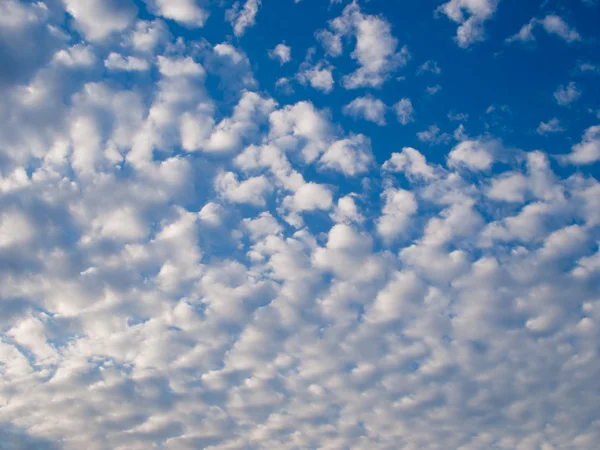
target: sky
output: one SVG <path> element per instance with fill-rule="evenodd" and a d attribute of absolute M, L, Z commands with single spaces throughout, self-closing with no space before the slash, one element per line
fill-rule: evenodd
<path fill-rule="evenodd" d="M 0 9 L 0 450 L 296 449 L 445 450 L 595 450 L 600 441 L 600 0 L 239 0 L 1 0 Z"/>

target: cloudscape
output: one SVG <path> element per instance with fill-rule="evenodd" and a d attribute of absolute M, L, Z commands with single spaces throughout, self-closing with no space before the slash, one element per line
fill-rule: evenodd
<path fill-rule="evenodd" d="M 600 441 L 600 0 L 563 0 L 0 0 L 0 450 L 364 449 L 369 450 L 597 450 Z"/>

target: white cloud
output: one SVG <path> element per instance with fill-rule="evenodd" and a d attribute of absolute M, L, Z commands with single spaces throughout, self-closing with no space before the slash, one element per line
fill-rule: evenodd
<path fill-rule="evenodd" d="M 285 77 L 282 77 L 277 80 L 275 84 L 275 88 L 281 92 L 287 95 L 290 95 L 294 93 L 294 89 L 291 82 L 289 78 Z"/>
<path fill-rule="evenodd" d="M 26 244 L 28 242 L 36 236 L 36 229 L 33 223 L 23 214 L 16 210 L 11 211 L 3 211 L 0 215 L 0 248 L 15 247 Z"/>
<path fill-rule="evenodd" d="M 526 24 L 514 35 L 507 38 L 507 42 L 521 41 L 522 42 L 532 42 L 536 40 L 533 32 L 536 27 L 540 26 L 549 34 L 553 34 L 559 37 L 568 43 L 576 42 L 581 40 L 581 37 L 577 31 L 569 26 L 560 16 L 550 14 L 541 19 L 533 18 Z"/>
<path fill-rule="evenodd" d="M 600 125 L 592 126 L 587 129 L 584 134 L 581 142 L 573 146 L 571 153 L 563 158 L 569 163 L 578 165 L 591 164 L 599 160 L 600 160 Z"/>
<path fill-rule="evenodd" d="M 325 93 L 329 93 L 333 90 L 334 82 L 333 73 L 332 75 L 333 67 L 325 61 L 321 61 L 313 66 L 309 63 L 303 63 L 300 68 L 300 70 L 297 75 L 298 80 L 303 84 L 310 84 L 312 87 Z"/>
<path fill-rule="evenodd" d="M 216 124 L 209 134 L 209 128 L 204 125 L 205 114 L 201 114 L 196 120 L 192 119 L 188 124 L 182 123 L 182 138 L 183 145 L 185 149 L 190 151 L 200 149 L 206 152 L 229 152 L 237 150 L 242 146 L 243 142 L 253 137 L 257 132 L 261 124 L 265 122 L 276 106 L 276 102 L 272 99 L 262 97 L 257 93 L 245 91 L 242 95 L 231 116 Z"/>
<path fill-rule="evenodd" d="M 428 72 L 438 75 L 441 74 L 441 70 L 437 61 L 429 60 L 428 60 L 420 66 L 417 72 L 418 74 L 422 74 Z"/>
<path fill-rule="evenodd" d="M 160 56 L 158 58 L 158 67 L 161 74 L 166 77 L 195 76 L 204 76 L 205 72 L 204 68 L 190 57 L 182 58 L 171 58 Z"/>
<path fill-rule="evenodd" d="M 348 176 L 354 176 L 368 171 L 373 159 L 370 139 L 361 134 L 353 135 L 348 138 L 333 142 L 319 160 L 321 166 L 327 168 L 339 171 Z"/>
<path fill-rule="evenodd" d="M 494 15 L 498 6 L 499 0 L 451 0 L 437 8 L 436 13 L 441 13 L 447 16 L 451 20 L 459 24 L 455 39 L 460 47 L 466 48 L 478 42 L 484 41 L 486 37 L 484 27 L 485 21 L 490 20 Z"/>
<path fill-rule="evenodd" d="M 500 201 L 522 203 L 524 200 L 528 187 L 528 182 L 527 178 L 519 173 L 509 173 L 493 179 L 487 195 L 492 199 Z"/>
<path fill-rule="evenodd" d="M 301 212 L 303 211 L 328 210 L 331 206 L 333 198 L 330 189 L 323 185 L 314 182 L 310 182 L 303 185 L 291 196 L 287 197 L 284 201 L 284 205 L 295 211 Z"/>
<path fill-rule="evenodd" d="M 536 130 L 538 134 L 543 135 L 551 133 L 555 133 L 564 131 L 564 128 L 562 127 L 558 118 L 553 118 L 546 122 L 541 122 Z"/>
<path fill-rule="evenodd" d="M 144 0 L 147 4 L 151 12 L 159 16 L 176 21 L 186 27 L 193 28 L 203 27 L 209 16 L 209 12 L 203 7 L 199 0 Z"/>
<path fill-rule="evenodd" d="M 278 236 L 283 230 L 282 226 L 277 221 L 269 212 L 262 212 L 258 217 L 253 219 L 247 218 L 242 221 L 242 226 L 254 241 L 259 241 L 259 240 L 269 236 Z"/>
<path fill-rule="evenodd" d="M 163 43 L 170 38 L 168 30 L 164 22 L 160 20 L 148 21 L 138 20 L 135 25 L 134 29 L 128 38 L 128 42 L 135 51 L 150 53 L 154 51 L 159 44 Z"/>
<path fill-rule="evenodd" d="M 533 29 L 537 22 L 534 18 L 530 22 L 522 26 L 520 30 L 516 34 L 511 36 L 506 39 L 506 42 L 512 42 L 516 41 L 527 42 L 532 42 L 536 40 L 533 34 Z"/>
<path fill-rule="evenodd" d="M 128 206 L 120 208 L 115 208 L 95 218 L 91 223 L 92 233 L 100 237 L 118 241 L 127 242 L 137 241 L 146 237 L 148 232 L 147 228 L 136 210 Z"/>
<path fill-rule="evenodd" d="M 103 83 L 88 83 L 73 98 L 74 105 L 68 125 L 67 135 L 70 139 L 70 161 L 73 168 L 81 175 L 91 176 L 99 169 L 107 165 L 117 164 L 123 159 L 123 155 L 119 149 L 129 149 L 133 144 L 140 125 L 143 120 L 143 109 L 139 95 L 125 90 L 115 91 Z M 55 162 L 63 161 L 67 155 L 62 155 Z M 107 121 L 108 116 L 111 120 Z"/>
<path fill-rule="evenodd" d="M 223 172 L 216 177 L 215 182 L 215 188 L 220 196 L 226 200 L 236 203 L 246 203 L 258 206 L 265 206 L 265 196 L 273 189 L 267 178 L 263 176 L 253 177 L 240 182 L 236 174 L 232 172 Z"/>
<path fill-rule="evenodd" d="M 250 61 L 246 54 L 240 49 L 226 42 L 222 42 L 211 48 L 207 48 L 206 60 L 204 62 L 208 69 L 218 75 L 220 79 L 220 87 L 231 92 L 231 95 L 237 95 L 244 89 L 256 89 L 258 85 L 253 75 Z"/>
<path fill-rule="evenodd" d="M 418 207 L 414 194 L 408 191 L 401 189 L 396 189 L 389 187 L 381 194 L 384 201 L 384 205 L 382 209 L 382 215 L 377 220 L 377 232 L 385 241 L 390 242 L 404 234 L 408 227 L 411 219 L 417 211 Z"/>
<path fill-rule="evenodd" d="M 96 58 L 90 46 L 81 44 L 77 44 L 67 49 L 61 49 L 54 55 L 53 60 L 58 63 L 70 67 L 87 67 L 91 66 L 96 62 Z"/>
<path fill-rule="evenodd" d="M 584 62 L 580 61 L 577 66 L 577 70 L 582 73 L 589 73 L 589 72 L 593 73 L 600 74 L 600 65 L 591 63 L 592 62 Z"/>
<path fill-rule="evenodd" d="M 567 85 L 562 85 L 558 87 L 554 94 L 554 97 L 557 103 L 562 106 L 565 106 L 570 104 L 576 100 L 581 96 L 581 91 L 577 87 L 576 82 L 571 82 Z"/>
<path fill-rule="evenodd" d="M 442 86 L 438 84 L 435 84 L 437 85 L 427 86 L 426 89 L 427 94 L 431 95 L 435 95 L 436 94 L 441 90 L 442 90 Z"/>
<path fill-rule="evenodd" d="M 312 103 L 304 101 L 292 105 L 288 105 L 271 113 L 269 118 L 270 126 L 270 138 L 277 145 L 286 150 L 298 149 L 307 163 L 313 162 L 325 151 L 333 140 L 332 131 L 332 126 L 325 112 L 317 110 Z"/>
<path fill-rule="evenodd" d="M 409 123 L 414 121 L 414 109 L 411 100 L 408 98 L 404 98 L 394 105 L 394 109 L 396 113 L 398 120 L 402 125 L 406 125 Z"/>
<path fill-rule="evenodd" d="M 343 53 L 342 36 L 327 30 L 319 30 L 315 35 L 325 49 L 326 55 L 334 57 L 338 57 Z"/>
<path fill-rule="evenodd" d="M 470 114 L 466 113 L 456 113 L 452 111 L 448 113 L 448 119 L 452 121 L 464 121 L 468 120 Z"/>
<path fill-rule="evenodd" d="M 251 27 L 255 24 L 256 16 L 261 5 L 261 0 L 246 0 L 243 6 L 240 6 L 239 2 L 236 2 L 233 7 L 226 11 L 226 18 L 232 23 L 234 30 L 234 34 L 239 37 L 243 35 L 247 28 Z"/>
<path fill-rule="evenodd" d="M 343 113 L 355 118 L 362 118 L 382 126 L 386 124 L 385 115 L 387 107 L 382 101 L 371 96 L 367 94 L 367 96 L 356 98 L 343 108 Z"/>
<path fill-rule="evenodd" d="M 214 202 L 210 202 L 205 205 L 202 208 L 199 212 L 199 217 L 202 222 L 211 226 L 216 227 L 220 226 L 222 224 L 223 216 L 224 212 L 222 206 Z"/>
<path fill-rule="evenodd" d="M 286 45 L 285 43 L 280 43 L 274 48 L 268 52 L 269 58 L 279 60 L 280 64 L 282 65 L 291 61 L 291 47 Z"/>
<path fill-rule="evenodd" d="M 451 136 L 447 133 L 442 133 L 439 127 L 435 124 L 428 127 L 428 129 L 417 133 L 417 137 L 421 142 L 425 142 L 431 144 L 445 144 L 451 142 Z"/>
<path fill-rule="evenodd" d="M 206 71 L 203 66 L 189 56 L 183 57 L 167 57 L 158 55 L 157 60 L 158 68 L 161 78 L 157 86 L 159 95 L 156 95 L 144 121 L 144 126 L 137 130 L 132 140 L 131 150 L 126 154 L 126 160 L 137 167 L 145 166 L 152 160 L 153 152 L 158 151 L 169 152 L 176 146 L 180 146 L 183 139 L 188 146 L 190 136 L 182 135 L 182 123 L 186 123 L 188 115 L 195 111 L 203 109 L 207 111 L 207 121 L 212 120 L 211 115 L 212 101 L 206 97 L 204 86 Z"/>
<path fill-rule="evenodd" d="M 367 314 L 368 320 L 372 321 L 379 324 L 394 322 L 407 315 L 411 308 L 410 304 L 415 304 L 426 295 L 426 285 L 413 272 L 397 272 L 394 277 L 386 287 L 378 293 L 372 308 Z"/>
<path fill-rule="evenodd" d="M 448 156 L 449 165 L 456 167 L 465 167 L 471 170 L 484 171 L 490 169 L 494 162 L 495 158 L 494 154 L 498 146 L 497 142 L 489 140 L 466 140 L 457 144 L 453 149 Z"/>
<path fill-rule="evenodd" d="M 127 56 L 125 57 L 117 53 L 111 52 L 108 56 L 104 63 L 105 67 L 111 70 L 136 71 L 144 71 L 149 69 L 149 65 L 147 61 L 141 59 L 134 56 Z"/>
<path fill-rule="evenodd" d="M 343 223 L 347 224 L 356 223 L 362 223 L 365 219 L 358 207 L 352 195 L 347 195 L 339 199 L 334 211 L 331 215 L 332 220 L 338 223 Z"/>
<path fill-rule="evenodd" d="M 549 15 L 542 19 L 541 24 L 547 33 L 556 35 L 560 37 L 567 42 L 570 43 L 581 40 L 581 37 L 578 32 L 574 29 L 569 27 L 564 21 L 561 17 L 553 15 Z"/>
<path fill-rule="evenodd" d="M 117 32 L 120 32 L 126 29 L 136 16 L 137 9 L 132 1 L 128 0 L 64 0 L 66 11 L 74 18 L 77 28 L 83 32 L 86 38 L 92 41 L 102 40 Z"/>
<path fill-rule="evenodd" d="M 381 17 L 362 13 L 357 2 L 353 2 L 343 10 L 342 15 L 329 22 L 331 31 L 323 30 L 317 32 L 317 37 L 325 47 L 327 53 L 332 56 L 338 56 L 343 53 L 342 38 L 346 36 L 354 36 L 356 40 L 356 46 L 350 56 L 357 61 L 360 67 L 352 73 L 344 76 L 343 80 L 344 86 L 348 89 L 354 89 L 362 87 L 381 87 L 386 80 L 400 67 L 404 66 L 411 57 L 407 47 L 403 47 L 397 52 L 398 40 L 392 35 L 390 22 Z"/>
<path fill-rule="evenodd" d="M 403 148 L 401 153 L 393 153 L 390 159 L 383 164 L 382 169 L 386 171 L 399 172 L 403 172 L 409 177 L 413 177 L 416 179 L 424 179 L 426 180 L 435 178 L 435 169 L 428 164 L 424 156 L 416 149 L 408 147 Z"/>
<path fill-rule="evenodd" d="M 34 316 L 30 316 L 22 320 L 7 332 L 7 335 L 12 337 L 17 343 L 31 351 L 39 364 L 46 364 L 52 361 L 56 361 L 57 356 L 57 352 L 47 340 L 46 335 L 46 328 L 43 322 Z"/>
<path fill-rule="evenodd" d="M 402 129 L 386 128 L 381 136 L 364 136 L 351 133 L 338 118 L 342 105 L 359 96 L 334 95 L 278 106 L 269 94 L 272 84 L 259 86 L 251 71 L 257 63 L 232 43 L 212 44 L 159 19 L 149 22 L 132 19 L 121 31 L 110 31 L 100 40 L 66 33 L 82 29 L 75 19 L 65 18 L 60 2 L 0 1 L 0 54 L 2 58 L 0 120 L 0 447 L 41 449 L 235 449 L 350 448 L 574 450 L 599 448 L 597 387 L 600 304 L 597 287 L 600 280 L 600 185 L 593 162 L 599 160 L 598 125 L 587 128 L 580 142 L 561 154 L 503 147 L 499 138 L 519 141 L 528 126 L 501 115 L 484 117 L 485 135 L 472 139 L 461 129 L 452 153 L 404 147 Z M 101 66 L 111 53 L 149 62 L 145 73 L 124 73 Z M 354 33 L 340 35 L 340 45 L 353 45 Z M 578 167 L 555 168 L 555 159 Z M 169 2 L 200 7 L 209 2 Z M 567 115 L 560 123 L 576 125 Z"/>
<path fill-rule="evenodd" d="M 312 262 L 315 267 L 321 270 L 330 272 L 342 280 L 369 281 L 381 276 L 383 269 L 381 262 L 377 257 L 370 254 L 372 243 L 371 237 L 364 233 L 360 233 L 351 226 L 346 224 L 336 224 L 329 230 L 327 243 L 325 247 L 316 249 L 312 256 Z"/>

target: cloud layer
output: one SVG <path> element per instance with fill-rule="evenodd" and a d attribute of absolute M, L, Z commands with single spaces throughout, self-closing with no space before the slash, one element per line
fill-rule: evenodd
<path fill-rule="evenodd" d="M 120 450 L 149 449 L 455 449 L 582 450 L 600 446 L 600 404 L 598 400 L 600 317 L 600 183 L 589 167 L 600 161 L 600 125 L 590 125 L 560 154 L 517 148 L 491 129 L 479 134 L 416 122 L 432 96 L 399 93 L 393 98 L 380 91 L 411 58 L 388 19 L 348 1 L 309 38 L 322 46 L 322 58 L 293 61 L 291 48 L 279 38 L 260 52 L 267 64 L 280 70 L 315 97 L 287 99 L 267 90 L 241 40 L 268 2 L 249 0 L 228 9 L 230 39 L 189 41 L 183 37 L 209 20 L 208 1 L 146 1 L 147 17 L 141 20 L 135 3 L 97 0 L 30 3 L 8 0 L 0 8 L 0 37 L 11 37 L 10 44 L 0 43 L 0 56 L 14 63 L 0 78 L 0 342 L 0 448 Z M 457 41 L 462 48 L 484 40 L 483 23 L 493 18 L 500 1 L 451 0 L 437 10 L 458 24 Z M 565 81 L 553 96 L 566 111 L 583 95 L 574 82 Z M 565 132 L 559 118 L 537 117 L 531 135 Z M 574 31 L 546 18 L 534 23 L 568 41 Z M 394 126 L 394 151 L 385 155 L 375 129 L 389 131 Z M 419 76 L 443 76 L 435 60 L 423 59 Z M 413 124 L 419 130 L 414 148 L 403 143 Z M 470 116 L 446 111 L 442 116 L 466 122 Z M 351 69 L 332 65 L 345 54 Z M 316 95 L 335 99 L 323 106 Z"/>

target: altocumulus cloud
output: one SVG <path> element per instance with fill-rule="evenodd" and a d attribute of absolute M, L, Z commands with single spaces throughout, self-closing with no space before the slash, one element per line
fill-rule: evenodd
<path fill-rule="evenodd" d="M 260 449 L 589 450 L 600 447 L 600 357 L 600 186 L 598 174 L 600 124 L 585 108 L 599 108 L 586 79 L 567 73 L 540 96 L 554 112 L 533 109 L 521 125 L 537 146 L 519 145 L 518 133 L 502 133 L 516 122 L 499 125 L 453 92 L 449 82 L 435 98 L 424 93 L 420 72 L 399 84 L 394 75 L 418 52 L 420 61 L 448 60 L 416 42 L 373 2 L 336 1 L 321 10 L 308 0 L 277 6 L 325 15 L 302 39 L 269 32 L 273 2 L 133 1 L 36 1 L 4 0 L 0 5 L 0 103 L 0 448 L 10 450 Z M 442 14 L 458 25 L 452 50 L 467 58 L 466 46 L 485 47 L 487 25 L 507 3 L 494 0 L 452 0 L 422 14 L 441 30 L 449 24 L 433 17 Z M 518 36 L 529 40 L 534 26 L 574 44 L 581 36 L 555 15 L 533 21 Z M 300 84 L 283 96 L 265 89 L 278 79 Z M 444 132 L 454 111 L 465 111 L 455 135 Z M 425 63 L 440 82 L 456 68 Z M 536 149 L 555 138 L 564 145 L 553 153 Z M 308 54 L 316 59 L 294 60 L 294 55 Z M 389 108 L 399 120 L 385 120 Z"/>

